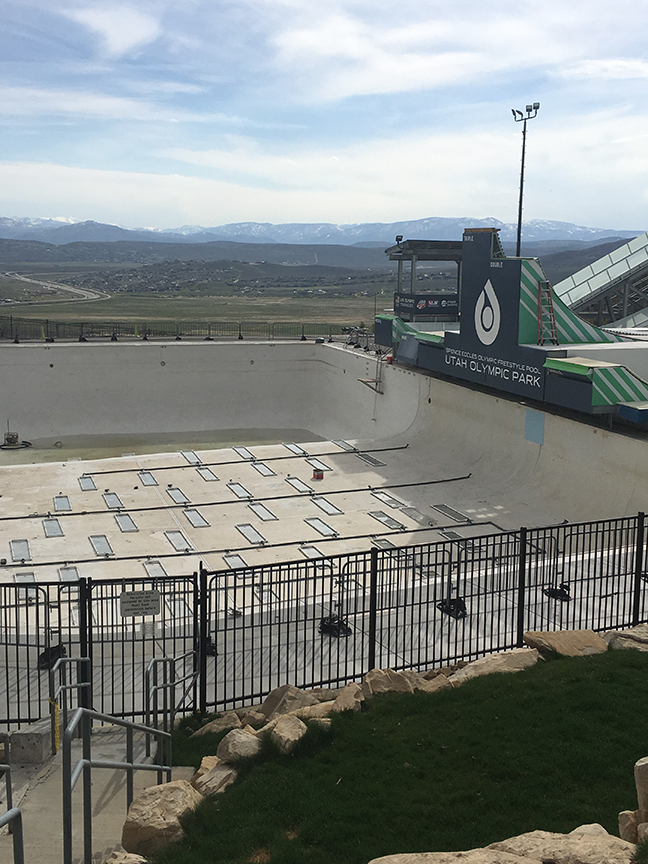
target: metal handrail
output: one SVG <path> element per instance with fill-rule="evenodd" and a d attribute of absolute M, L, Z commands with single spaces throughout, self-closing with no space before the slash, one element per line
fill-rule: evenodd
<path fill-rule="evenodd" d="M 197 651 L 189 651 L 177 657 L 155 657 L 150 660 L 145 673 L 145 721 L 148 726 L 158 729 L 158 694 L 161 690 L 163 695 L 162 718 L 162 727 L 165 732 L 172 727 L 176 712 L 186 697 L 192 683 L 196 681 L 198 676 Z M 177 663 L 189 657 L 194 657 L 194 670 L 178 679 L 175 678 L 175 667 Z M 185 682 L 189 682 L 177 704 L 175 704 L 175 686 Z M 158 666 L 162 666 L 164 679 L 162 684 L 158 684 Z M 150 756 L 150 738 L 147 737 L 146 748 L 146 755 Z M 168 691 L 173 688 L 173 696 L 169 707 Z M 170 672 L 171 678 L 167 680 Z"/>
<path fill-rule="evenodd" d="M 9 763 L 9 751 L 10 739 L 8 733 L 4 732 L 0 734 L 0 741 L 4 746 L 4 753 L 5 763 L 0 765 L 0 773 L 4 774 L 6 786 L 7 809 L 5 813 L 0 815 L 0 826 L 9 825 L 9 830 L 13 837 L 13 854 L 14 864 L 24 864 L 24 849 L 22 823 L 22 814 L 19 808 L 13 807 L 11 773 L 11 767 Z"/>
<path fill-rule="evenodd" d="M 49 671 L 49 697 L 51 724 L 52 754 L 56 755 L 58 751 L 60 742 L 60 706 L 58 700 L 59 696 L 63 693 L 63 726 L 67 728 L 68 720 L 68 701 L 67 692 L 76 690 L 79 694 L 80 702 L 83 695 L 82 691 L 88 689 L 90 694 L 89 703 L 92 704 L 92 684 L 90 672 L 90 657 L 60 657 Z M 76 663 L 77 675 L 77 683 L 67 683 L 66 665 Z M 85 663 L 85 680 L 79 680 L 79 663 Z M 60 669 L 60 681 L 59 686 L 55 688 L 55 675 Z"/>
<path fill-rule="evenodd" d="M 105 768 L 113 770 L 125 770 L 127 774 L 127 810 L 133 800 L 133 780 L 135 770 L 157 771 L 159 785 L 166 774 L 166 783 L 171 780 L 172 745 L 170 733 L 100 713 L 91 709 L 80 707 L 75 712 L 64 733 L 62 752 L 63 790 L 63 864 L 73 864 L 72 843 L 72 792 L 79 778 L 83 773 L 83 835 L 84 845 L 83 864 L 92 864 L 92 831 L 91 768 Z M 125 761 L 92 760 L 91 755 L 91 733 L 94 720 L 125 728 L 127 733 Z M 158 739 L 158 758 L 163 760 L 160 764 L 134 763 L 133 734 L 136 730 Z M 72 769 L 72 740 L 80 724 L 82 735 L 82 757 Z"/>

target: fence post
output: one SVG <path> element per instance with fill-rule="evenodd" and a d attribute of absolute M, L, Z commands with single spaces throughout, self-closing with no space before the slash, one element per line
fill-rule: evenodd
<path fill-rule="evenodd" d="M 521 527 L 519 532 L 520 544 L 520 549 L 518 565 L 518 585 L 517 608 L 517 632 L 516 647 L 523 647 L 524 643 L 523 639 L 525 619 L 526 581 L 527 553 L 527 527 Z"/>
<path fill-rule="evenodd" d="M 370 552 L 370 594 L 369 617 L 369 637 L 368 668 L 366 672 L 376 667 L 376 636 L 377 614 L 377 594 L 378 572 L 378 548 L 372 548 Z"/>
<path fill-rule="evenodd" d="M 637 516 L 635 547 L 635 557 L 634 578 L 633 593 L 632 616 L 631 624 L 636 627 L 639 623 L 639 617 L 641 593 L 641 587 L 643 568 L 643 555 L 645 539 L 645 516 L 644 512 L 640 511 Z"/>
<path fill-rule="evenodd" d="M 88 662 L 82 662 L 81 681 L 89 684 L 92 680 L 92 672 L 91 653 L 92 637 L 89 631 L 92 619 L 91 610 L 91 579 L 81 578 L 79 586 L 79 632 L 80 656 L 88 658 Z M 79 706 L 86 708 L 92 708 L 92 687 L 80 687 L 79 694 Z M 79 679 L 79 671 L 77 666 L 77 682 Z"/>
<path fill-rule="evenodd" d="M 202 562 L 200 562 L 199 571 L 199 616 L 198 639 L 199 683 L 198 710 L 202 714 L 206 713 L 207 693 L 207 644 L 208 634 L 207 632 L 208 624 L 207 572 L 204 568 Z"/>

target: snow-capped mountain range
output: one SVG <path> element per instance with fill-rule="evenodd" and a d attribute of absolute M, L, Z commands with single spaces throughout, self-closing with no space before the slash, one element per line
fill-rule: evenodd
<path fill-rule="evenodd" d="M 288 223 L 280 224 L 249 222 L 233 223 L 211 227 L 188 225 L 170 229 L 129 228 L 92 221 L 77 221 L 69 217 L 41 218 L 36 217 L 18 218 L 0 217 L 0 239 L 33 240 L 59 245 L 75 242 L 111 242 L 123 240 L 134 241 L 200 243 L 226 240 L 247 243 L 318 244 L 360 245 L 372 244 L 390 245 L 398 234 L 408 239 L 460 240 L 464 229 L 470 227 L 494 227 L 500 229 L 500 239 L 504 242 L 515 242 L 517 226 L 512 223 L 504 223 L 494 218 L 478 219 L 470 217 L 453 218 L 431 217 L 422 219 L 388 223 L 335 224 L 329 223 Z M 585 227 L 565 222 L 546 220 L 531 220 L 523 224 L 523 237 L 525 242 L 550 241 L 571 241 L 578 245 L 598 242 L 611 238 L 631 238 L 641 233 L 641 229 L 634 231 Z"/>

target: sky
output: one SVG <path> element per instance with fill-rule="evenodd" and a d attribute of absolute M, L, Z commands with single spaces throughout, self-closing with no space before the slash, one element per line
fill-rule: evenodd
<path fill-rule="evenodd" d="M 500 0 L 496 3 L 434 0 L 202 0 L 100 0 L 4 0 L 0 7 L 0 216 L 88 219 L 131 227 L 216 226 L 233 222 L 393 222 L 435 216 L 516 219 L 523 124 L 514 122 L 511 111 L 539 101 L 539 114 L 527 124 L 524 219 L 560 220 L 593 227 L 642 230 L 648 229 L 648 3 L 625 0 Z"/>

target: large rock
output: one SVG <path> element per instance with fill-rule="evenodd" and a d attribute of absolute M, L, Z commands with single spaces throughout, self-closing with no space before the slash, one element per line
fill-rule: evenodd
<path fill-rule="evenodd" d="M 193 733 L 190 737 L 200 736 L 212 733 L 216 733 L 232 729 L 241 727 L 241 721 L 237 713 L 233 712 L 228 712 L 209 722 Z"/>
<path fill-rule="evenodd" d="M 304 736 L 307 731 L 307 727 L 299 718 L 294 715 L 286 715 L 278 718 L 276 723 L 270 732 L 270 738 L 282 753 L 289 753 L 300 739 Z"/>
<path fill-rule="evenodd" d="M 287 714 L 300 708 L 316 704 L 320 701 L 316 697 L 290 684 L 287 684 L 272 691 L 258 710 L 269 720 L 273 719 L 277 715 Z"/>
<path fill-rule="evenodd" d="M 242 729 L 232 729 L 220 742 L 216 754 L 222 762 L 231 763 L 237 763 L 244 759 L 250 758 L 257 755 L 261 747 L 261 742 L 254 734 Z"/>
<path fill-rule="evenodd" d="M 580 826 L 569 834 L 558 834 L 542 831 L 535 831 L 492 844 L 484 849 L 477 849 L 461 852 L 416 853 L 386 856 L 371 860 L 368 864 L 530 864 L 530 862 L 549 864 L 629 864 L 635 848 L 633 844 L 609 835 L 601 825 L 593 824 Z"/>
<path fill-rule="evenodd" d="M 524 644 L 536 649 L 542 654 L 556 653 L 563 656 L 585 656 L 595 654 L 606 653 L 608 649 L 608 644 L 603 638 L 592 630 L 584 630 L 560 631 L 529 631 L 523 634 Z"/>
<path fill-rule="evenodd" d="M 648 817 L 648 757 L 644 757 L 636 762 L 634 766 L 634 776 L 637 793 L 638 807 L 639 811 L 646 811 Z M 647 821 L 645 819 L 641 821 Z"/>
<path fill-rule="evenodd" d="M 146 859 L 140 855 L 114 850 L 108 857 L 104 859 L 105 864 L 147 864 Z"/>
<path fill-rule="evenodd" d="M 341 691 L 340 689 L 320 688 L 314 688 L 308 691 L 310 695 L 316 698 L 320 702 L 334 701 Z"/>
<path fill-rule="evenodd" d="M 413 693 L 414 691 L 411 681 L 407 675 L 391 669 L 380 669 L 374 668 L 367 673 L 363 679 L 362 688 L 364 697 L 368 698 L 376 694 L 388 692 Z"/>
<path fill-rule="evenodd" d="M 199 768 L 190 779 L 191 784 L 194 785 L 194 781 L 209 771 L 217 765 L 221 764 L 221 760 L 215 755 L 209 755 L 203 757 Z"/>
<path fill-rule="evenodd" d="M 636 811 L 627 811 L 621 811 L 618 815 L 618 819 L 619 835 L 622 840 L 637 844 L 637 832 L 638 822 L 636 816 Z"/>
<path fill-rule="evenodd" d="M 602 635 L 604 639 L 612 649 L 630 649 L 642 651 L 648 651 L 648 624 L 642 624 L 624 631 L 610 631 Z"/>
<path fill-rule="evenodd" d="M 568 834 L 561 834 L 537 830 L 503 841 L 491 844 L 488 848 L 506 852 L 525 858 L 532 858 L 541 861 L 550 861 L 554 864 L 630 864 L 635 848 L 634 844 L 608 834 L 601 825 L 581 826 Z"/>
<path fill-rule="evenodd" d="M 313 705 L 304 707 L 292 712 L 290 716 L 295 716 L 301 719 L 315 720 L 327 717 L 334 711 L 335 700 L 332 701 L 319 703 Z M 279 718 L 275 718 L 265 727 L 260 730 L 258 734 L 263 735 L 272 728 Z"/>
<path fill-rule="evenodd" d="M 529 864 L 528 859 L 492 849 L 487 848 L 465 851 L 449 852 L 408 853 L 385 856 L 371 860 L 368 864 Z"/>
<path fill-rule="evenodd" d="M 419 673 L 412 670 L 404 670 L 401 674 L 405 676 L 411 684 L 414 691 L 431 692 L 451 687 L 452 685 L 446 675 L 440 674 L 430 679 L 425 676 L 425 674 Z"/>
<path fill-rule="evenodd" d="M 267 718 L 264 714 L 257 710 L 250 710 L 241 716 L 241 724 L 243 727 L 250 726 L 256 730 L 262 727 L 267 722 Z"/>
<path fill-rule="evenodd" d="M 362 685 L 355 683 L 350 683 L 339 691 L 333 703 L 331 711 L 336 712 L 349 710 L 356 711 L 360 710 L 364 697 Z M 319 704 L 327 705 L 326 701 Z"/>
<path fill-rule="evenodd" d="M 179 780 L 147 788 L 131 804 L 123 827 L 121 843 L 126 852 L 147 855 L 159 851 L 170 843 L 179 841 L 183 836 L 183 830 L 178 819 L 194 809 L 203 800 L 202 795 L 185 780 Z"/>
<path fill-rule="evenodd" d="M 227 787 L 236 780 L 238 773 L 236 769 L 230 765 L 223 763 L 219 763 L 208 771 L 201 775 L 193 778 L 191 782 L 194 788 L 203 796 L 212 796 L 224 792 Z"/>
<path fill-rule="evenodd" d="M 495 673 L 502 673 L 517 672 L 534 665 L 538 662 L 539 655 L 537 649 L 523 648 L 518 648 L 510 651 L 486 656 L 472 662 L 449 678 L 450 683 L 455 686 L 473 678 Z"/>

